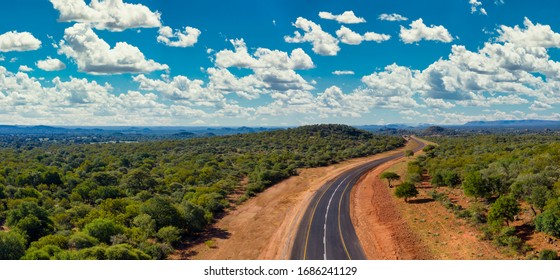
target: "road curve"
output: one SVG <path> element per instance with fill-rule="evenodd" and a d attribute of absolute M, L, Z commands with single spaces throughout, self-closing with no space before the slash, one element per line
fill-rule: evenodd
<path fill-rule="evenodd" d="M 366 173 L 372 169 L 388 161 L 402 157 L 403 153 L 375 160 L 353 168 L 344 172 L 321 187 L 314 195 L 306 210 L 298 227 L 291 253 L 290 259 L 297 260 L 365 260 L 366 256 L 356 235 L 350 216 L 350 192 L 356 182 Z M 422 149 L 425 144 L 414 138 L 410 138 L 419 145 L 413 150 L 416 152 Z"/>

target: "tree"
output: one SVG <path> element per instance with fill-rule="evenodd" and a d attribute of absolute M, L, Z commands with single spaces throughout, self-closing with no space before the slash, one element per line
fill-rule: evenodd
<path fill-rule="evenodd" d="M 54 231 L 54 223 L 49 217 L 48 212 L 34 202 L 27 202 L 27 201 L 20 204 L 8 212 L 6 222 L 7 226 L 12 226 L 22 231 L 26 236 L 29 242 L 37 240 L 43 236 L 50 234 Z"/>
<path fill-rule="evenodd" d="M 492 206 L 489 211 L 488 217 L 488 221 L 492 223 L 496 223 L 501 224 L 505 221 L 508 226 L 509 222 L 514 220 L 515 215 L 517 215 L 520 210 L 518 202 L 514 198 L 510 196 L 501 196 L 496 200 Z"/>
<path fill-rule="evenodd" d="M 549 234 L 558 238 L 560 238 L 560 204 L 556 203 L 556 204 L 537 215 L 535 219 L 535 226 L 536 230 Z"/>
<path fill-rule="evenodd" d="M 124 228 L 120 225 L 116 224 L 112 219 L 97 218 L 85 226 L 84 229 L 85 233 L 95 238 L 104 243 L 109 244 L 111 243 L 111 237 L 120 234 L 124 232 Z"/>
<path fill-rule="evenodd" d="M 159 197 L 154 197 L 145 202 L 140 208 L 140 211 L 148 215 L 155 220 L 156 226 L 156 230 L 166 226 L 171 226 L 182 227 L 184 223 L 178 210 L 169 200 Z"/>
<path fill-rule="evenodd" d="M 404 153 L 405 156 L 409 158 L 413 156 L 414 155 L 414 151 L 410 150 L 405 150 Z"/>
<path fill-rule="evenodd" d="M 408 202 L 408 198 L 415 197 L 418 195 L 418 191 L 415 186 L 415 185 L 409 182 L 405 182 L 401 184 L 395 189 L 395 195 L 399 198 L 404 198 L 405 202 Z"/>
<path fill-rule="evenodd" d="M 486 198 L 490 196 L 492 191 L 491 187 L 483 178 L 481 173 L 477 171 L 469 171 L 466 175 L 464 180 L 462 184 L 465 195 L 473 197 L 476 199 L 479 198 Z"/>
<path fill-rule="evenodd" d="M 19 260 L 25 253 L 25 246 L 26 242 L 23 236 L 17 232 L 13 231 L 5 232 L 0 230 L 0 260 Z"/>
<path fill-rule="evenodd" d="M 173 226 L 167 226 L 160 229 L 157 234 L 157 237 L 161 240 L 170 245 L 171 245 L 177 242 L 181 239 L 180 233 L 181 235 L 181 233 L 179 229 Z"/>
<path fill-rule="evenodd" d="M 392 188 L 392 186 L 391 182 L 395 180 L 399 180 L 400 178 L 401 177 L 397 174 L 393 172 L 383 172 L 380 176 L 381 179 L 386 179 L 390 188 Z"/>

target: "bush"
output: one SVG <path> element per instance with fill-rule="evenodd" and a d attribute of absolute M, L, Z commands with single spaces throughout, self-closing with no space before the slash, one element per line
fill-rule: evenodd
<path fill-rule="evenodd" d="M 127 244 L 120 244 L 111 246 L 106 249 L 106 253 L 107 259 L 112 260 L 144 260 L 151 259 L 149 255 L 137 249 L 134 249 L 131 245 Z"/>
<path fill-rule="evenodd" d="M 156 230 L 166 226 L 175 226 L 181 228 L 184 224 L 180 214 L 176 207 L 168 200 L 160 197 L 155 197 L 150 199 L 140 206 L 140 211 L 143 213 L 148 214 L 151 218 L 155 220 L 156 226 Z"/>
<path fill-rule="evenodd" d="M 25 239 L 22 235 L 17 232 L 13 231 L 8 232 L 0 231 L 0 260 L 17 260 L 21 258 L 25 253 L 25 249 L 26 243 Z"/>
<path fill-rule="evenodd" d="M 548 209 L 536 216 L 535 221 L 535 226 L 537 231 L 540 231 L 551 235 L 560 238 L 560 207 L 557 205 L 549 209 Z"/>
<path fill-rule="evenodd" d="M 99 242 L 97 239 L 83 232 L 78 232 L 74 234 L 68 239 L 68 243 L 69 247 L 76 249 L 80 249 L 89 248 L 97 245 Z"/>
<path fill-rule="evenodd" d="M 66 236 L 60 235 L 49 235 L 41 238 L 37 241 L 32 242 L 30 246 L 32 248 L 40 249 L 48 245 L 53 245 L 58 247 L 62 249 L 67 249 L 68 247 L 68 239 Z"/>
<path fill-rule="evenodd" d="M 86 233 L 100 241 L 110 245 L 111 242 L 111 237 L 120 234 L 124 232 L 123 226 L 116 224 L 113 220 L 100 218 L 94 220 L 85 226 L 84 231 Z"/>
<path fill-rule="evenodd" d="M 171 245 L 177 242 L 181 239 L 181 231 L 177 228 L 173 226 L 169 226 L 161 228 L 158 232 L 157 236 L 160 240 L 164 241 L 167 244 Z"/>
<path fill-rule="evenodd" d="M 557 260 L 559 259 L 558 254 L 556 251 L 552 250 L 545 249 L 539 253 L 539 260 Z"/>

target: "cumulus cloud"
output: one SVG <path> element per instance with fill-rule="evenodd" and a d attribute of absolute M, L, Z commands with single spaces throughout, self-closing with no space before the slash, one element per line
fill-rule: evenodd
<path fill-rule="evenodd" d="M 263 48 L 259 48 L 251 55 L 243 39 L 229 41 L 234 45 L 234 50 L 222 50 L 216 53 L 214 62 L 216 67 L 212 67 L 207 70 L 210 80 L 208 88 L 225 94 L 234 93 L 243 98 L 248 99 L 253 99 L 258 98 L 261 93 L 268 92 L 295 90 L 310 90 L 314 87 L 297 73 L 293 70 L 304 70 L 316 67 L 310 57 L 301 49 L 295 49 L 289 54 L 285 52 Z M 254 73 L 241 77 L 237 77 L 227 69 L 231 67 L 249 69 Z"/>
<path fill-rule="evenodd" d="M 418 42 L 422 40 L 427 40 L 444 42 L 448 43 L 454 40 L 449 31 L 445 27 L 440 25 L 438 26 L 432 25 L 428 27 L 424 24 L 421 18 L 420 19 L 413 21 L 408 29 L 402 26 L 400 28 L 400 32 L 399 36 L 404 43 L 409 44 Z"/>
<path fill-rule="evenodd" d="M 361 91 L 372 98 L 383 97 L 387 100 L 391 97 L 398 97 L 404 101 L 413 97 L 422 99 L 427 107 L 441 109 L 448 109 L 458 105 L 464 106 L 485 107 L 500 105 L 518 105 L 531 104 L 529 109 L 537 111 L 551 109 L 554 104 L 560 104 L 560 63 L 551 59 L 546 47 L 556 47 L 558 34 L 552 31 L 549 25 L 529 24 L 526 19 L 526 29 L 502 27 L 499 38 L 492 39 L 476 51 L 469 51 L 465 46 L 454 45 L 448 57 L 437 60 L 423 70 L 416 70 L 394 64 L 387 66 L 383 71 L 379 71 L 363 77 L 362 81 L 367 87 Z M 533 38 L 533 42 L 528 43 L 529 38 Z"/>
<path fill-rule="evenodd" d="M 455 107 L 456 105 L 450 102 L 444 101 L 443 99 L 429 98 L 424 98 L 423 100 L 426 105 L 431 108 L 436 108 L 449 109 Z"/>
<path fill-rule="evenodd" d="M 540 111 L 547 110 L 553 108 L 552 106 L 548 104 L 537 100 L 529 107 L 530 109 L 536 111 Z"/>
<path fill-rule="evenodd" d="M 24 32 L 10 31 L 0 35 L 0 52 L 5 52 L 16 51 L 20 52 L 25 51 L 30 51 L 39 49 L 41 46 L 41 41 L 36 38 L 29 32 Z"/>
<path fill-rule="evenodd" d="M 168 69 L 168 66 L 145 58 L 143 53 L 136 47 L 124 42 L 118 42 L 113 48 L 103 40 L 86 24 L 78 23 L 71 27 L 65 29 L 63 40 L 59 42 L 59 54 L 63 54 L 75 61 L 79 71 L 99 75 L 129 73 L 142 73 Z"/>
<path fill-rule="evenodd" d="M 518 46 L 529 47 L 558 48 L 560 48 L 560 34 L 553 31 L 549 25 L 533 24 L 528 18 L 524 18 L 524 23 L 525 29 L 521 28 L 517 25 L 512 28 L 504 25 L 500 26 L 498 30 L 499 36 L 497 39 L 500 42 L 509 42 Z"/>
<path fill-rule="evenodd" d="M 46 57 L 48 58 L 44 60 L 40 60 L 36 62 L 36 66 L 40 69 L 44 70 L 45 71 L 58 71 L 63 70 L 67 67 L 66 66 L 63 62 L 58 59 L 49 57 Z"/>
<path fill-rule="evenodd" d="M 471 13 L 475 13 L 477 12 L 484 15 L 487 15 L 486 9 L 482 7 L 482 2 L 481 2 L 477 0 L 469 0 L 469 4 L 471 5 Z"/>
<path fill-rule="evenodd" d="M 160 27 L 158 32 L 157 41 L 171 47 L 188 47 L 192 46 L 197 43 L 199 35 L 201 34 L 201 30 L 191 27 L 185 27 L 184 31 L 178 30 L 174 30 L 167 26 Z"/>
<path fill-rule="evenodd" d="M 249 54 L 247 47 L 243 39 L 230 40 L 230 42 L 234 47 L 234 50 L 221 50 L 216 55 L 215 63 L 217 67 L 227 68 L 231 67 L 257 69 L 258 68 L 294 69 L 310 69 L 315 67 L 315 66 L 311 58 L 300 48 L 295 49 L 289 54 L 285 52 L 263 48 L 258 48 L 253 55 Z"/>
<path fill-rule="evenodd" d="M 337 71 L 333 71 L 332 74 L 337 75 L 353 75 L 355 74 L 354 71 L 346 70 L 335 70 Z"/>
<path fill-rule="evenodd" d="M 195 119 L 205 119 L 212 120 L 219 115 L 215 112 L 209 113 L 183 102 L 162 102 L 157 94 L 149 92 L 130 91 L 121 93 L 115 92 L 112 86 L 107 83 L 103 84 L 86 79 L 71 78 L 67 80 L 57 77 L 50 81 L 51 86 L 45 86 L 38 80 L 23 72 L 13 73 L 0 66 L 0 119 L 12 124 L 22 123 L 31 124 L 80 125 L 120 125 L 159 125 L 163 123 L 181 125 L 189 124 Z M 251 112 L 252 109 L 237 108 L 242 112 Z M 219 109 L 228 108 L 228 104 L 224 104 Z"/>
<path fill-rule="evenodd" d="M 287 36 L 284 37 L 284 40 L 289 43 L 301 43 L 308 42 L 312 44 L 313 46 L 312 50 L 317 54 L 327 56 L 334 56 L 340 51 L 340 47 L 338 45 L 339 41 L 334 37 L 328 33 L 322 30 L 321 26 L 311 21 L 301 17 L 298 17 L 296 21 L 293 25 L 297 28 L 303 30 L 304 34 L 302 35 L 299 31 L 295 31 L 293 37 Z"/>
<path fill-rule="evenodd" d="M 34 70 L 26 65 L 20 65 L 18 69 L 18 71 L 23 72 L 31 72 Z"/>
<path fill-rule="evenodd" d="M 93 0 L 88 4 L 83 0 L 50 0 L 55 9 L 59 11 L 60 15 L 58 20 L 62 22 L 68 22 L 91 23 L 97 29 L 106 29 L 112 31 L 122 31 L 131 28 L 146 28 L 161 27 L 160 12 L 153 12 L 147 7 L 141 4 L 136 4 L 124 3 L 123 0 Z"/>
<path fill-rule="evenodd" d="M 353 45 L 358 45 L 365 41 L 374 41 L 378 43 L 389 40 L 392 36 L 384 34 L 380 34 L 373 32 L 367 32 L 363 35 L 361 35 L 344 26 L 340 26 L 342 27 L 336 31 L 336 34 L 342 43 Z"/>
<path fill-rule="evenodd" d="M 334 20 L 340 23 L 349 24 L 365 23 L 366 21 L 364 18 L 358 17 L 355 15 L 353 11 L 345 11 L 345 12 L 339 15 L 335 15 L 329 12 L 321 12 L 319 13 L 319 17 L 323 19 Z"/>
<path fill-rule="evenodd" d="M 384 14 L 380 14 L 378 18 L 379 20 L 388 21 L 406 21 L 409 19 L 399 14 L 394 13 L 390 14 L 382 13 Z"/>
<path fill-rule="evenodd" d="M 178 101 L 186 101 L 187 104 L 202 106 L 214 107 L 221 103 L 224 103 L 224 99 L 223 95 L 207 90 L 204 86 L 204 82 L 200 80 L 190 80 L 188 77 L 179 75 L 170 80 L 149 79 L 145 75 L 141 74 L 133 78 L 134 81 L 138 83 L 141 90 L 148 91 L 155 91 L 160 93 L 168 99 Z"/>

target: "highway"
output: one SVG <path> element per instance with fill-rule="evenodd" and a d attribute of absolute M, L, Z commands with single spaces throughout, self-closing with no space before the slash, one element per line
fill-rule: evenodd
<path fill-rule="evenodd" d="M 403 152 L 394 155 L 375 160 L 347 170 L 321 187 L 312 198 L 299 224 L 292 249 L 290 259 L 297 260 L 366 260 L 365 254 L 355 232 L 350 216 L 350 193 L 355 183 L 365 174 L 372 169 L 384 163 L 404 156 Z M 414 152 L 419 151 L 424 147 L 424 143 L 412 138 L 418 145 Z"/>

